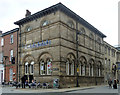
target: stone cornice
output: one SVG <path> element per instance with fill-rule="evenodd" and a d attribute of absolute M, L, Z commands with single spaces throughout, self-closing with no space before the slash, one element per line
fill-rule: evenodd
<path fill-rule="evenodd" d="M 106 37 L 106 36 L 94 27 L 82 18 L 68 8 L 61 3 L 59 3 L 50 7 L 40 11 L 34 14 L 22 19 L 18 21 L 14 22 L 14 24 L 18 25 L 22 25 L 23 24 L 31 21 L 44 16 L 55 12 L 59 10 L 60 11 L 64 13 L 75 20 L 76 22 L 80 23 L 84 26 L 91 30 L 92 31 L 96 33 L 103 38 Z"/>

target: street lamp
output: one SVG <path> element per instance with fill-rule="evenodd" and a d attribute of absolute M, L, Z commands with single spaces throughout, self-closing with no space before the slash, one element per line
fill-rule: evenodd
<path fill-rule="evenodd" d="M 79 75 L 79 70 L 78 63 L 79 65 L 78 57 L 79 59 L 78 52 L 79 52 L 78 49 L 78 35 L 81 35 L 81 32 L 78 31 L 78 24 L 76 20 L 76 70 L 77 74 L 76 83 L 76 87 L 79 87 L 78 77 Z"/>
<path fill-rule="evenodd" d="M 113 64 L 112 67 L 113 72 L 114 76 L 116 75 L 116 71 L 117 69 L 115 64 Z"/>
<path fill-rule="evenodd" d="M 5 77 L 4 82 L 6 82 L 6 59 L 9 57 L 7 56 L 3 56 L 5 59 L 5 67 L 4 65 L 5 69 Z"/>

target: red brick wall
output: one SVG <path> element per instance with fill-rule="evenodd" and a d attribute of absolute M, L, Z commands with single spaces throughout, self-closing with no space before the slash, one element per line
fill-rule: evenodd
<path fill-rule="evenodd" d="M 8 57 L 5 61 L 5 57 L 4 60 L 4 65 L 6 62 L 6 67 L 4 72 L 7 72 L 5 74 L 5 78 L 7 79 L 5 79 L 8 83 L 9 80 L 9 76 L 10 78 L 9 74 L 10 75 L 9 69 L 12 68 L 13 68 L 13 73 L 15 73 L 15 78 L 17 73 L 16 70 L 16 64 L 18 63 L 13 64 L 11 63 L 10 58 L 10 51 L 13 50 L 13 57 L 15 57 L 15 62 L 18 62 L 16 61 L 17 59 L 17 30 L 16 32 L 10 33 L 4 36 L 3 35 L 4 41 L 4 46 L 2 48 L 3 54 L 4 56 L 8 56 Z M 13 44 L 10 43 L 10 36 L 13 35 Z"/>

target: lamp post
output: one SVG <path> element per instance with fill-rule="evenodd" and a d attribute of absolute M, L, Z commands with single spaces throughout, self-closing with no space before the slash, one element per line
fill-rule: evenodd
<path fill-rule="evenodd" d="M 118 76 L 116 75 L 117 73 L 116 74 L 117 69 L 115 64 L 113 64 L 112 67 L 113 73 L 115 78 Z"/>
<path fill-rule="evenodd" d="M 79 66 L 79 62 L 78 57 L 79 59 L 78 52 L 79 52 L 78 49 L 78 35 L 81 35 L 81 32 L 78 32 L 78 22 L 76 20 L 76 71 L 77 75 L 76 80 L 76 87 L 79 87 L 79 83 L 78 79 L 79 73 L 79 69 L 78 64 Z"/>
<path fill-rule="evenodd" d="M 4 64 L 5 70 L 5 77 L 4 82 L 6 82 L 6 59 L 9 57 L 7 56 L 3 56 L 5 59 L 5 66 Z"/>

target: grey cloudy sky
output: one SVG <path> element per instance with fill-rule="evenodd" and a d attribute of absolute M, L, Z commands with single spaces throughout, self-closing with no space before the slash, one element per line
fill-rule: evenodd
<path fill-rule="evenodd" d="M 6 32 L 15 28 L 19 26 L 15 25 L 14 26 L 14 22 L 19 20 L 25 17 L 26 8 L 30 10 L 32 14 L 44 9 L 53 5 L 59 2 L 63 3 L 63 4 L 69 8 L 81 17 L 87 21 L 99 30 L 108 37 L 104 39 L 105 41 L 112 45 L 117 45 L 118 43 L 118 1 L 120 0 L 0 0 L 0 30 L 3 30 L 1 31 Z"/>

